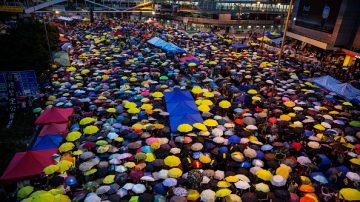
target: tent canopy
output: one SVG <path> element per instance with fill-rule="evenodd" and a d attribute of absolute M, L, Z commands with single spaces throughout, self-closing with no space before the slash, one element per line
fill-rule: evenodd
<path fill-rule="evenodd" d="M 180 62 L 183 64 L 187 62 L 188 61 L 198 61 L 198 62 L 201 60 L 195 57 L 191 54 L 188 54 L 184 57 L 180 58 Z"/>
<path fill-rule="evenodd" d="M 27 179 L 37 175 L 41 173 L 45 167 L 51 164 L 54 164 L 54 160 L 52 158 L 52 154 L 58 153 L 58 149 L 48 149 L 50 150 L 29 151 L 16 153 L 3 174 L 0 179 L 0 181 L 13 181 Z"/>
<path fill-rule="evenodd" d="M 171 92 L 165 92 L 164 95 L 165 100 L 167 104 L 172 102 L 187 101 L 193 101 L 193 98 L 190 92 L 188 91 L 182 91 L 178 88 L 176 88 Z"/>
<path fill-rule="evenodd" d="M 276 44 L 280 44 L 282 42 L 282 38 L 281 37 L 279 38 L 272 39 L 272 42 Z"/>
<path fill-rule="evenodd" d="M 324 76 L 315 78 L 307 79 L 310 81 L 326 89 L 335 93 L 339 96 L 349 101 L 352 101 L 356 103 L 360 103 L 360 90 L 352 86 L 351 84 L 347 83 L 342 83 L 332 77 L 327 75 L 328 76 Z"/>
<path fill-rule="evenodd" d="M 42 137 L 37 137 L 37 138 L 32 148 L 33 152 L 35 150 L 44 150 L 49 149 L 58 148 L 60 144 L 63 140 L 63 137 L 55 135 L 46 135 Z"/>
<path fill-rule="evenodd" d="M 238 49 L 242 49 L 249 48 L 249 46 L 245 44 L 238 42 L 231 45 L 231 47 Z"/>
<path fill-rule="evenodd" d="M 173 44 L 165 41 L 161 39 L 158 37 L 153 37 L 153 38 L 147 41 L 149 43 L 159 48 L 168 53 L 174 53 L 172 54 L 181 53 L 185 53 L 185 50 L 184 50 Z"/>
<path fill-rule="evenodd" d="M 44 125 L 54 123 L 65 123 L 69 120 L 69 116 L 70 116 L 73 114 L 74 110 L 73 108 L 62 108 L 52 107 L 51 109 L 47 109 L 39 116 L 35 122 L 36 125 Z"/>
<path fill-rule="evenodd" d="M 169 112 L 170 125 L 172 133 L 173 132 L 177 132 L 177 127 L 182 124 L 186 123 L 191 125 L 197 122 L 203 122 L 203 120 L 191 94 L 189 91 L 182 91 L 178 88 L 175 88 L 172 92 L 168 92 L 164 93 L 164 97 L 166 102 L 167 107 L 167 111 Z"/>
<path fill-rule="evenodd" d="M 41 137 L 47 135 L 56 135 L 65 136 L 68 131 L 68 124 L 66 123 L 59 123 L 61 124 L 51 123 L 53 124 L 45 125 L 44 126 L 40 132 L 38 136 Z"/>

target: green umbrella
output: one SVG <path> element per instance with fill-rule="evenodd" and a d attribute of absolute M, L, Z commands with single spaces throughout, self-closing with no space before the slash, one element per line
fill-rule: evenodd
<path fill-rule="evenodd" d="M 166 76 L 162 76 L 161 75 L 160 80 L 168 80 L 168 77 Z"/>
<path fill-rule="evenodd" d="M 352 121 L 348 124 L 355 127 L 360 127 L 360 121 Z"/>
<path fill-rule="evenodd" d="M 33 113 L 41 113 L 43 111 L 42 108 L 38 107 L 38 108 L 33 109 Z"/>

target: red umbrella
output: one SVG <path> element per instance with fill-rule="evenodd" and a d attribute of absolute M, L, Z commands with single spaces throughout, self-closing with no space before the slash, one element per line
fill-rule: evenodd
<path fill-rule="evenodd" d="M 96 147 L 96 143 L 92 142 L 88 142 L 84 144 L 83 147 L 83 148 L 87 149 L 91 149 Z"/>
<path fill-rule="evenodd" d="M 242 125 L 243 124 L 243 120 L 241 119 L 236 119 L 234 122 L 237 124 Z"/>
<path fill-rule="evenodd" d="M 268 120 L 268 122 L 273 124 L 277 123 L 277 118 L 275 117 L 270 117 Z"/>
<path fill-rule="evenodd" d="M 298 142 L 293 142 L 292 145 L 292 147 L 298 151 L 302 148 L 302 145 Z"/>

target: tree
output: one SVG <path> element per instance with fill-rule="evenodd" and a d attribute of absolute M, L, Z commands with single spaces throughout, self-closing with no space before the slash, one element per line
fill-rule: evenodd
<path fill-rule="evenodd" d="M 40 22 L 29 19 L 19 20 L 16 27 L 10 30 L 9 29 L 9 34 L 0 35 L 0 70 L 6 70 L 19 71 L 32 69 L 39 73 L 49 68 L 50 60 L 50 54 L 48 48 L 45 32 L 44 25 Z M 47 28 L 50 46 L 53 49 L 58 48 L 59 36 L 58 28 L 47 24 Z"/>

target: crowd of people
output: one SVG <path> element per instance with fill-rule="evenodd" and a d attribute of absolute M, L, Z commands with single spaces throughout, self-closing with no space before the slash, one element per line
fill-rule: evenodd
<path fill-rule="evenodd" d="M 70 118 L 69 133 L 65 135 L 66 139 L 60 146 L 55 165 L 47 167 L 40 177 L 23 182 L 16 193 L 19 201 L 57 201 L 61 196 L 61 201 L 83 201 L 87 202 L 106 201 L 169 201 L 173 202 L 190 201 L 244 201 L 248 202 L 267 201 L 315 202 L 320 201 L 360 200 L 359 184 L 360 180 L 360 130 L 359 107 L 318 86 L 305 80 L 321 73 L 309 63 L 300 62 L 285 53 L 277 71 L 277 57 L 275 52 L 267 51 L 256 45 L 237 50 L 229 46 L 236 42 L 226 36 L 210 33 L 199 33 L 191 34 L 155 23 L 134 22 L 112 19 L 108 21 L 69 24 L 63 37 L 69 40 L 72 45 L 69 49 L 71 67 L 53 65 L 51 81 L 46 88 L 42 109 L 54 107 L 65 108 L 74 108 L 75 112 Z M 170 128 L 169 117 L 173 115 L 169 112 L 163 95 L 173 91 L 190 91 L 204 122 L 200 123 L 179 125 L 176 131 Z M 182 48 L 187 53 L 166 52 L 146 42 L 153 37 L 159 37 Z"/>

